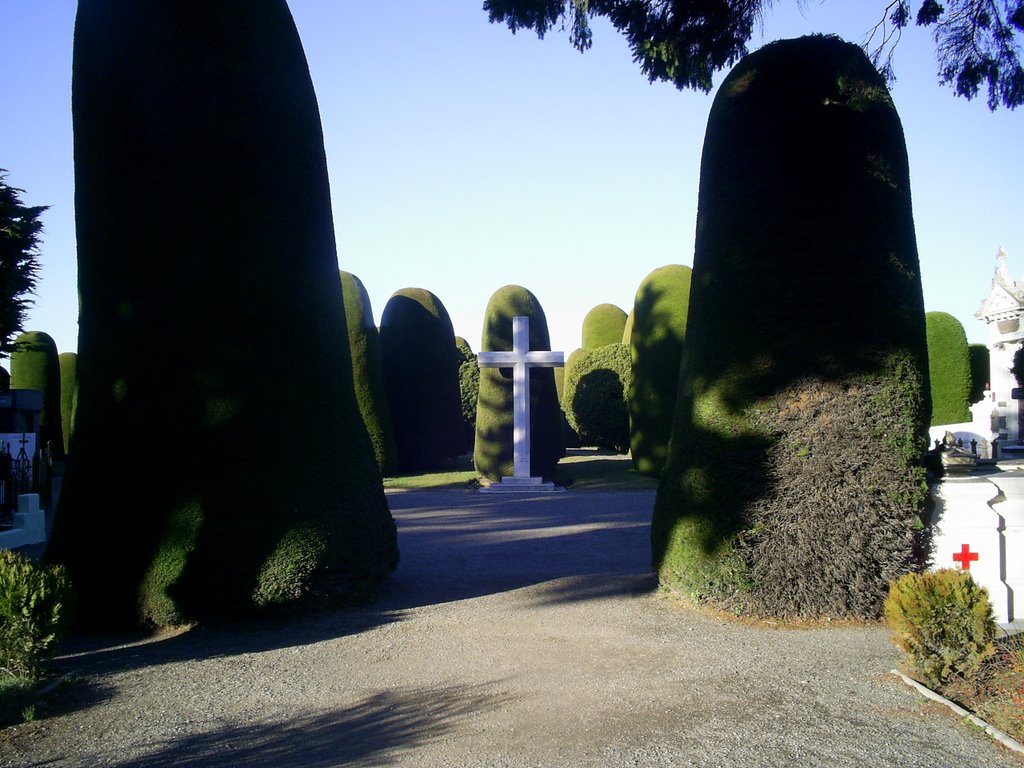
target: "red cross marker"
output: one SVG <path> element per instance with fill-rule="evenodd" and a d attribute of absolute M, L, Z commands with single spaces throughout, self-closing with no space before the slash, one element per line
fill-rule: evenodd
<path fill-rule="evenodd" d="M 962 569 L 969 571 L 970 569 L 970 562 L 979 560 L 979 554 L 975 552 L 970 552 L 969 545 L 964 543 L 960 552 L 953 554 L 952 559 L 956 562 L 960 562 Z"/>

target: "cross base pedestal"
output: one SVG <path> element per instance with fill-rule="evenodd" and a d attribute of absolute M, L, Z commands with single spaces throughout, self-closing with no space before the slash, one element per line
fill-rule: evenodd
<path fill-rule="evenodd" d="M 550 482 L 546 482 L 540 477 L 517 477 L 503 476 L 501 481 L 487 486 L 483 486 L 479 489 L 481 493 L 552 493 L 565 492 L 565 488 Z"/>

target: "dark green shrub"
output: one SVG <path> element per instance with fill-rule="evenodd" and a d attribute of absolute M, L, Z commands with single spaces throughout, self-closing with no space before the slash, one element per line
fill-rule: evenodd
<path fill-rule="evenodd" d="M 10 373 L 4 368 L 0 365 L 0 392 L 4 392 L 9 391 L 10 387 Z"/>
<path fill-rule="evenodd" d="M 703 150 L 692 290 L 673 431 L 651 522 L 654 562 L 665 587 L 745 613 L 782 616 L 878 616 L 890 582 L 915 566 L 915 530 L 920 528 L 926 493 L 919 464 L 927 422 L 927 354 L 920 277 L 911 206 L 908 162 L 899 120 L 883 81 L 859 47 L 826 36 L 776 42 L 743 59 L 723 82 L 712 106 Z"/>
<path fill-rule="evenodd" d="M 622 453 L 629 451 L 629 416 L 625 394 L 630 384 L 630 362 L 629 347 L 619 342 L 594 349 L 583 349 L 576 359 L 565 383 L 565 411 L 568 422 L 584 446 L 594 446 Z"/>
<path fill-rule="evenodd" d="M 415 471 L 448 467 L 465 451 L 459 383 L 459 363 L 451 320 L 440 300 L 426 289 L 406 288 L 393 294 L 384 309 L 380 329 L 385 390 L 397 445 L 399 470 Z"/>
<path fill-rule="evenodd" d="M 0 168 L 0 276 L 0 354 L 9 355 L 13 350 L 12 337 L 21 331 L 31 302 L 28 296 L 34 291 L 40 266 L 37 257 L 42 224 L 40 217 L 48 206 L 25 206 L 21 199 L 22 190 L 10 186 L 7 182 L 7 170 Z"/>
<path fill-rule="evenodd" d="M 959 321 L 953 316 L 943 312 L 928 312 L 925 317 L 926 323 L 931 401 L 932 405 L 931 425 L 963 423 L 971 420 L 969 409 L 971 390 L 971 373 L 968 346 L 965 332 Z"/>
<path fill-rule="evenodd" d="M 75 413 L 77 409 L 77 353 L 71 352 L 65 352 L 58 355 L 60 378 L 61 408 L 61 419 L 65 453 L 69 452 L 74 426 Z"/>
<path fill-rule="evenodd" d="M 64 439 L 61 420 L 61 375 L 58 352 L 54 341 L 47 333 L 31 331 L 22 334 L 15 340 L 16 348 L 11 355 L 11 388 L 43 391 L 43 408 L 39 418 L 39 435 L 41 444 L 50 443 L 54 456 L 64 456 Z"/>
<path fill-rule="evenodd" d="M 630 421 L 630 447 L 634 468 L 642 474 L 656 477 L 660 475 L 667 453 L 679 382 L 679 368 L 686 331 L 692 268 L 681 265 L 669 265 L 652 271 L 641 283 L 636 294 L 633 311 L 634 322 L 631 335 L 632 381 L 628 393 Z"/>
<path fill-rule="evenodd" d="M 627 314 L 621 308 L 609 303 L 604 303 L 596 306 L 590 310 L 584 318 L 582 325 L 582 349 L 594 349 L 615 343 L 621 343 L 627 321 Z"/>
<path fill-rule="evenodd" d="M 352 360 L 353 382 L 356 400 L 364 424 L 367 430 L 381 474 L 387 477 L 396 473 L 398 464 L 397 451 L 384 388 L 379 333 L 374 323 L 372 309 L 367 291 L 357 276 L 342 270 L 340 274 L 348 334 L 349 350 Z"/>
<path fill-rule="evenodd" d="M 983 344 L 969 344 L 968 349 L 971 380 L 971 388 L 968 403 L 973 404 L 978 402 L 984 397 L 984 393 L 990 384 L 990 353 L 988 347 Z"/>
<path fill-rule="evenodd" d="M 64 569 L 58 566 L 42 566 L 19 554 L 8 550 L 0 549 L 0 671 L 19 677 L 35 678 L 44 660 L 53 654 L 58 641 L 69 623 L 72 595 L 71 586 Z"/>
<path fill-rule="evenodd" d="M 466 445 L 472 448 L 475 438 L 477 402 L 479 392 L 480 371 L 477 358 L 468 342 L 462 337 L 456 337 L 456 347 L 459 363 L 459 384 L 464 436 Z"/>
<path fill-rule="evenodd" d="M 973 680 L 983 662 L 995 652 L 994 644 L 997 628 L 987 590 L 975 583 L 969 572 L 953 569 L 942 569 L 933 572 L 909 573 L 892 583 L 884 605 L 885 620 L 893 635 L 893 641 L 906 653 L 905 664 L 910 674 L 929 687 L 938 688 L 957 677 Z"/>
<path fill-rule="evenodd" d="M 483 368 L 480 372 L 480 380 L 474 452 L 475 468 L 480 475 L 495 482 L 514 473 L 513 440 L 513 382 L 511 369 Z M 511 285 L 497 289 L 486 306 L 481 351 L 507 351 L 512 349 L 512 329 L 514 316 L 530 317 L 529 350 L 550 350 L 550 341 L 545 314 L 535 296 L 523 287 Z M 564 450 L 560 426 L 561 422 L 553 369 L 546 366 L 530 369 L 531 471 L 533 475 L 551 479 Z"/>
<path fill-rule="evenodd" d="M 225 618 L 257 607 L 271 596 L 296 595 L 304 589 L 309 558 L 334 578 L 365 586 L 385 577 L 397 563 L 396 534 L 369 439 L 355 400 L 321 126 L 313 86 L 295 27 L 284 0 L 254 0 L 211 7 L 193 3 L 121 3 L 93 0 L 78 7 L 73 66 L 76 216 L 81 301 L 75 446 L 67 467 L 47 560 L 64 563 L 79 595 L 79 615 L 86 624 L 101 626 Z M 285 550 L 312 531 L 290 575 L 274 565 Z"/>

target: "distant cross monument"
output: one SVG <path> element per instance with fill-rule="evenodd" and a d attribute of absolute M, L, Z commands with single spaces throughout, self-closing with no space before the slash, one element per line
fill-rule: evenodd
<path fill-rule="evenodd" d="M 494 483 L 482 490 L 490 492 L 530 492 L 564 490 L 555 487 L 552 483 L 544 483 L 540 477 L 532 477 L 530 463 L 530 384 L 529 369 L 536 367 L 561 367 L 565 364 L 563 352 L 539 351 L 529 351 L 529 317 L 517 316 L 513 318 L 513 349 L 509 351 L 480 352 L 478 356 L 479 368 L 513 368 L 513 400 L 514 468 L 513 477 L 503 477 L 500 483 Z"/>

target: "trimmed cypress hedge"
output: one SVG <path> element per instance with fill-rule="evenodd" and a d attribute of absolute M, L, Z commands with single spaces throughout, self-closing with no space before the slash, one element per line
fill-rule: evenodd
<path fill-rule="evenodd" d="M 623 344 L 630 345 L 631 341 L 633 326 L 635 321 L 634 310 L 631 308 L 624 327 L 621 341 Z"/>
<path fill-rule="evenodd" d="M 932 406 L 931 425 L 955 424 L 970 421 L 969 403 L 971 394 L 971 370 L 967 339 L 962 324 L 952 315 L 942 312 L 927 312 L 925 316 L 927 339 L 931 402 Z"/>
<path fill-rule="evenodd" d="M 692 269 L 682 265 L 669 265 L 655 270 L 643 280 L 637 290 L 632 314 L 634 321 L 631 336 L 632 379 L 628 394 L 630 422 L 630 448 L 634 468 L 642 474 L 656 477 L 660 475 L 666 457 L 679 384 L 679 366 L 686 332 Z"/>
<path fill-rule="evenodd" d="M 320 118 L 298 33 L 284 0 L 221 0 L 213 8 L 203 3 L 136 3 L 84 0 L 78 4 L 72 80 L 77 234 L 81 299 L 75 448 L 68 464 L 47 559 L 65 563 L 79 595 L 79 618 L 94 626 L 218 619 L 297 597 L 324 571 L 335 585 L 361 590 L 390 573 L 397 563 L 396 533 L 370 443 L 355 404 Z"/>
<path fill-rule="evenodd" d="M 631 373 L 629 346 L 617 342 L 593 349 L 582 348 L 566 378 L 564 398 L 566 416 L 570 427 L 577 434 L 582 445 L 598 447 L 625 454 L 629 449 L 629 414 L 625 395 L 630 387 Z"/>
<path fill-rule="evenodd" d="M 397 449 L 384 390 L 379 333 L 373 321 L 372 309 L 367 291 L 357 276 L 342 270 L 340 275 L 348 335 L 348 348 L 351 355 L 355 398 L 373 448 L 378 467 L 383 476 L 395 475 L 398 466 Z"/>
<path fill-rule="evenodd" d="M 472 447 L 475 440 L 476 417 L 477 403 L 479 392 L 479 372 L 478 359 L 467 340 L 457 335 L 455 339 L 457 355 L 459 362 L 459 385 L 464 437 L 467 446 Z"/>
<path fill-rule="evenodd" d="M 984 393 L 990 384 L 990 352 L 986 344 L 969 344 L 968 349 L 971 380 L 971 389 L 969 399 L 970 405 L 979 402 L 984 397 Z"/>
<path fill-rule="evenodd" d="M 621 343 L 627 321 L 627 315 L 625 311 L 611 303 L 603 303 L 592 308 L 584 318 L 582 325 L 582 349 L 594 349 L 615 343 Z"/>
<path fill-rule="evenodd" d="M 560 408 L 561 432 L 565 448 L 578 448 L 582 446 L 580 436 L 569 423 L 567 411 L 568 405 L 565 396 L 565 382 L 571 375 L 571 371 L 583 352 L 582 348 L 576 348 L 565 357 L 564 367 L 554 369 L 555 374 L 556 392 Z"/>
<path fill-rule="evenodd" d="M 459 364 L 452 324 L 446 309 L 435 295 L 425 289 L 407 288 L 394 293 L 385 307 L 381 322 L 381 337 L 384 385 L 398 451 L 398 463 L 400 471 L 415 471 L 450 467 L 465 450 L 459 382 Z"/>
<path fill-rule="evenodd" d="M 65 453 L 69 453 L 71 441 L 74 429 L 74 421 L 77 408 L 78 387 L 77 382 L 77 353 L 71 352 L 67 352 L 58 354 L 58 360 L 61 383 L 60 387 L 61 397 L 61 419 Z"/>
<path fill-rule="evenodd" d="M 480 372 L 480 383 L 477 413 L 474 464 L 481 476 L 494 481 L 513 474 L 513 382 L 511 369 L 483 368 Z M 531 473 L 535 476 L 552 479 L 559 459 L 565 455 L 561 429 L 561 417 L 552 367 L 539 367 L 530 370 Z M 545 315 L 539 302 L 531 292 L 521 286 L 509 285 L 496 290 L 487 304 L 481 343 L 481 351 L 507 351 L 512 349 L 512 319 L 517 316 L 530 317 L 529 341 L 531 350 L 550 350 L 550 339 Z"/>
<path fill-rule="evenodd" d="M 39 437 L 41 446 L 49 442 L 54 457 L 63 457 L 65 451 L 61 415 L 61 376 L 58 351 L 54 341 L 46 332 L 30 331 L 19 335 L 15 341 L 16 349 L 11 355 L 11 388 L 43 391 L 43 405 L 39 420 Z"/>
<path fill-rule="evenodd" d="M 713 102 L 703 150 L 692 293 L 673 432 L 651 522 L 654 560 L 664 587 L 744 613 L 780 616 L 878 616 L 890 581 L 920 564 L 915 547 L 926 494 L 920 462 L 927 422 L 927 357 L 922 294 L 911 206 L 908 163 L 901 125 L 885 84 L 859 47 L 829 36 L 775 42 L 742 59 L 726 78 Z"/>

